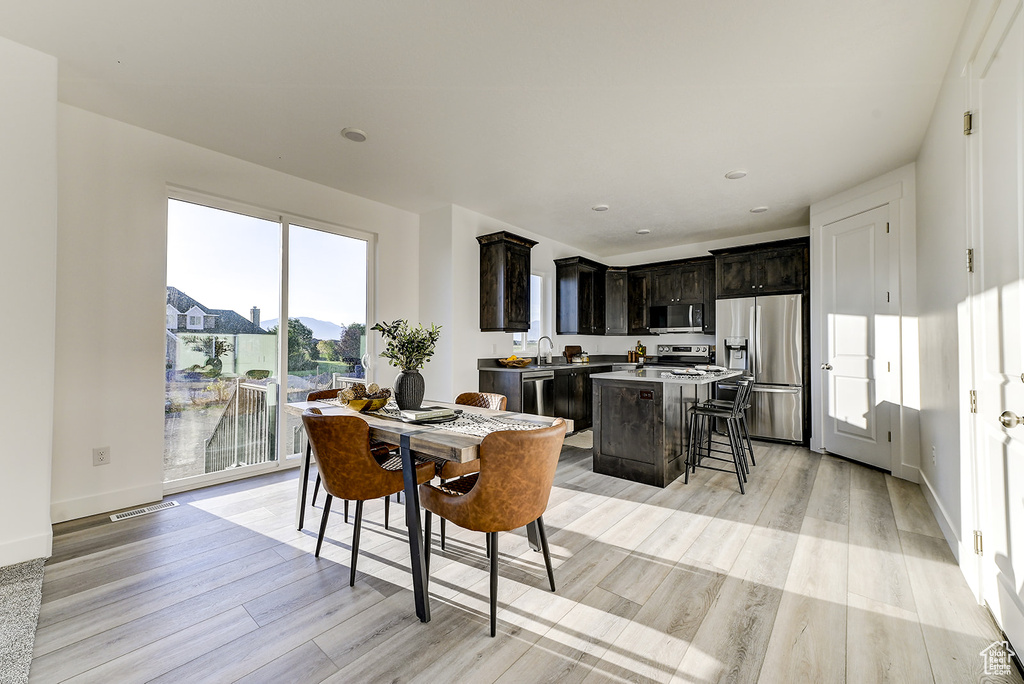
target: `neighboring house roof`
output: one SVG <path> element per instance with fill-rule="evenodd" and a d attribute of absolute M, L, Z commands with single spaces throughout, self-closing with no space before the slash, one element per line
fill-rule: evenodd
<path fill-rule="evenodd" d="M 267 331 L 255 325 L 248 319 L 231 310 L 211 309 L 174 287 L 167 286 L 167 303 L 183 314 L 187 312 L 194 307 L 199 309 L 207 316 L 214 317 L 214 327 L 205 327 L 200 331 L 196 330 L 190 331 L 186 326 L 180 326 L 175 329 L 185 333 L 194 332 L 201 332 L 205 334 L 272 334 Z"/>

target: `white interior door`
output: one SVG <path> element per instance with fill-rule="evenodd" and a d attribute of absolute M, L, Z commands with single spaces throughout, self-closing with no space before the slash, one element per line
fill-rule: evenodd
<path fill-rule="evenodd" d="M 1024 426 L 1004 427 L 999 418 L 1006 410 L 1024 415 L 1024 332 L 1021 327 L 1024 316 L 1024 214 L 1022 210 L 1024 127 L 1021 102 L 1024 95 L 1024 22 L 1019 13 L 988 33 L 1002 39 L 990 51 L 983 50 L 974 66 L 974 90 L 979 124 L 977 133 L 968 139 L 978 162 L 977 182 L 978 220 L 975 235 L 975 273 L 972 280 L 977 408 L 974 425 L 978 480 L 976 493 L 983 536 L 981 594 L 1016 649 L 1024 648 L 1024 480 Z"/>
<path fill-rule="evenodd" d="M 821 367 L 811 372 L 822 372 L 823 402 L 823 446 L 829 452 L 891 471 L 890 427 L 892 407 L 886 399 L 888 367 L 878 354 L 886 349 L 885 339 L 893 322 L 887 315 L 890 309 L 889 292 L 888 206 L 883 206 L 823 226 L 822 299 L 825 332 Z"/>

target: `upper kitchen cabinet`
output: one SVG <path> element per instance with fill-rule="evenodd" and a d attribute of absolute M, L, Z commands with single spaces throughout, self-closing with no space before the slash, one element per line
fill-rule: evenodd
<path fill-rule="evenodd" d="M 578 256 L 554 260 L 556 267 L 556 334 L 577 334 L 600 335 L 605 334 L 605 300 L 606 290 L 605 275 L 608 267 L 580 256 Z"/>
<path fill-rule="evenodd" d="M 531 250 L 537 242 L 503 231 L 477 237 L 480 247 L 480 331 L 526 332 L 530 327 L 530 296 Z"/>
<path fill-rule="evenodd" d="M 699 260 L 700 271 L 703 282 L 703 334 L 715 334 L 716 310 L 716 300 L 717 296 L 715 262 L 714 258 L 710 257 Z"/>
<path fill-rule="evenodd" d="M 605 324 L 604 335 L 624 335 L 629 332 L 628 323 L 628 279 L 627 270 L 623 268 L 609 268 L 605 275 Z"/>
<path fill-rule="evenodd" d="M 654 268 L 650 270 L 652 296 L 650 304 L 655 306 L 666 305 L 699 303 L 703 302 L 704 280 L 703 266 L 691 262 L 687 263 Z"/>
<path fill-rule="evenodd" d="M 629 334 L 637 334 L 646 335 L 650 334 L 651 275 L 649 270 L 629 270 L 628 275 L 628 285 L 627 304 L 628 324 Z"/>
<path fill-rule="evenodd" d="M 721 298 L 775 294 L 804 291 L 808 285 L 809 238 L 797 238 L 789 240 L 716 250 L 712 250 L 716 263 L 716 283 L 717 297 Z"/>

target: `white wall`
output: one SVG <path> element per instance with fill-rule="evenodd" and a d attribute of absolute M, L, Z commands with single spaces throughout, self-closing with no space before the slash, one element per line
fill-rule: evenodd
<path fill-rule="evenodd" d="M 6 388 L 0 395 L 0 435 L 4 436 L 0 454 L 0 566 L 51 555 L 52 544 L 49 510 L 53 411 L 57 204 L 57 146 L 56 129 L 57 59 L 0 38 L 0 88 L 3 93 L 0 115 L 0 204 L 4 209 L 0 261 L 0 289 L 4 294 L 8 314 L 0 319 L 0 375 Z"/>
<path fill-rule="evenodd" d="M 921 483 L 929 502 L 943 527 L 954 554 L 961 558 L 965 536 L 973 527 L 969 513 L 962 504 L 970 499 L 963 489 L 970 486 L 970 449 L 968 415 L 963 409 L 970 383 L 969 321 L 967 317 L 968 279 L 965 263 L 968 224 L 967 190 L 968 186 L 966 140 L 962 132 L 962 113 L 969 109 L 968 80 L 961 75 L 977 36 L 988 22 L 988 8 L 983 1 L 972 7 L 944 78 L 918 159 L 918 213 L 921 235 L 917 245 L 921 376 Z M 930 455 L 935 447 L 935 461 Z"/>
<path fill-rule="evenodd" d="M 61 104 L 58 111 L 59 202 L 56 351 L 57 390 L 54 397 L 52 516 L 59 521 L 156 500 L 162 497 L 163 383 L 167 187 L 172 185 L 264 208 L 378 234 L 376 320 L 418 316 L 418 303 L 408 290 L 418 282 L 418 216 Z M 90 450 L 96 446 L 111 446 L 111 465 L 92 467 Z M 378 363 L 378 380 L 389 384 L 395 373 Z"/>

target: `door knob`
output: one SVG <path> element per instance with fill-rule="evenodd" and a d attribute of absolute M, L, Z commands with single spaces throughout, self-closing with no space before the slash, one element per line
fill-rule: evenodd
<path fill-rule="evenodd" d="M 827 363 L 823 363 L 822 365 L 821 363 L 821 369 L 824 370 L 830 371 L 834 368 L 831 364 Z"/>
<path fill-rule="evenodd" d="M 1002 413 L 999 419 L 1004 428 L 1012 428 L 1024 423 L 1024 419 L 1011 411 L 1007 410 Z"/>

